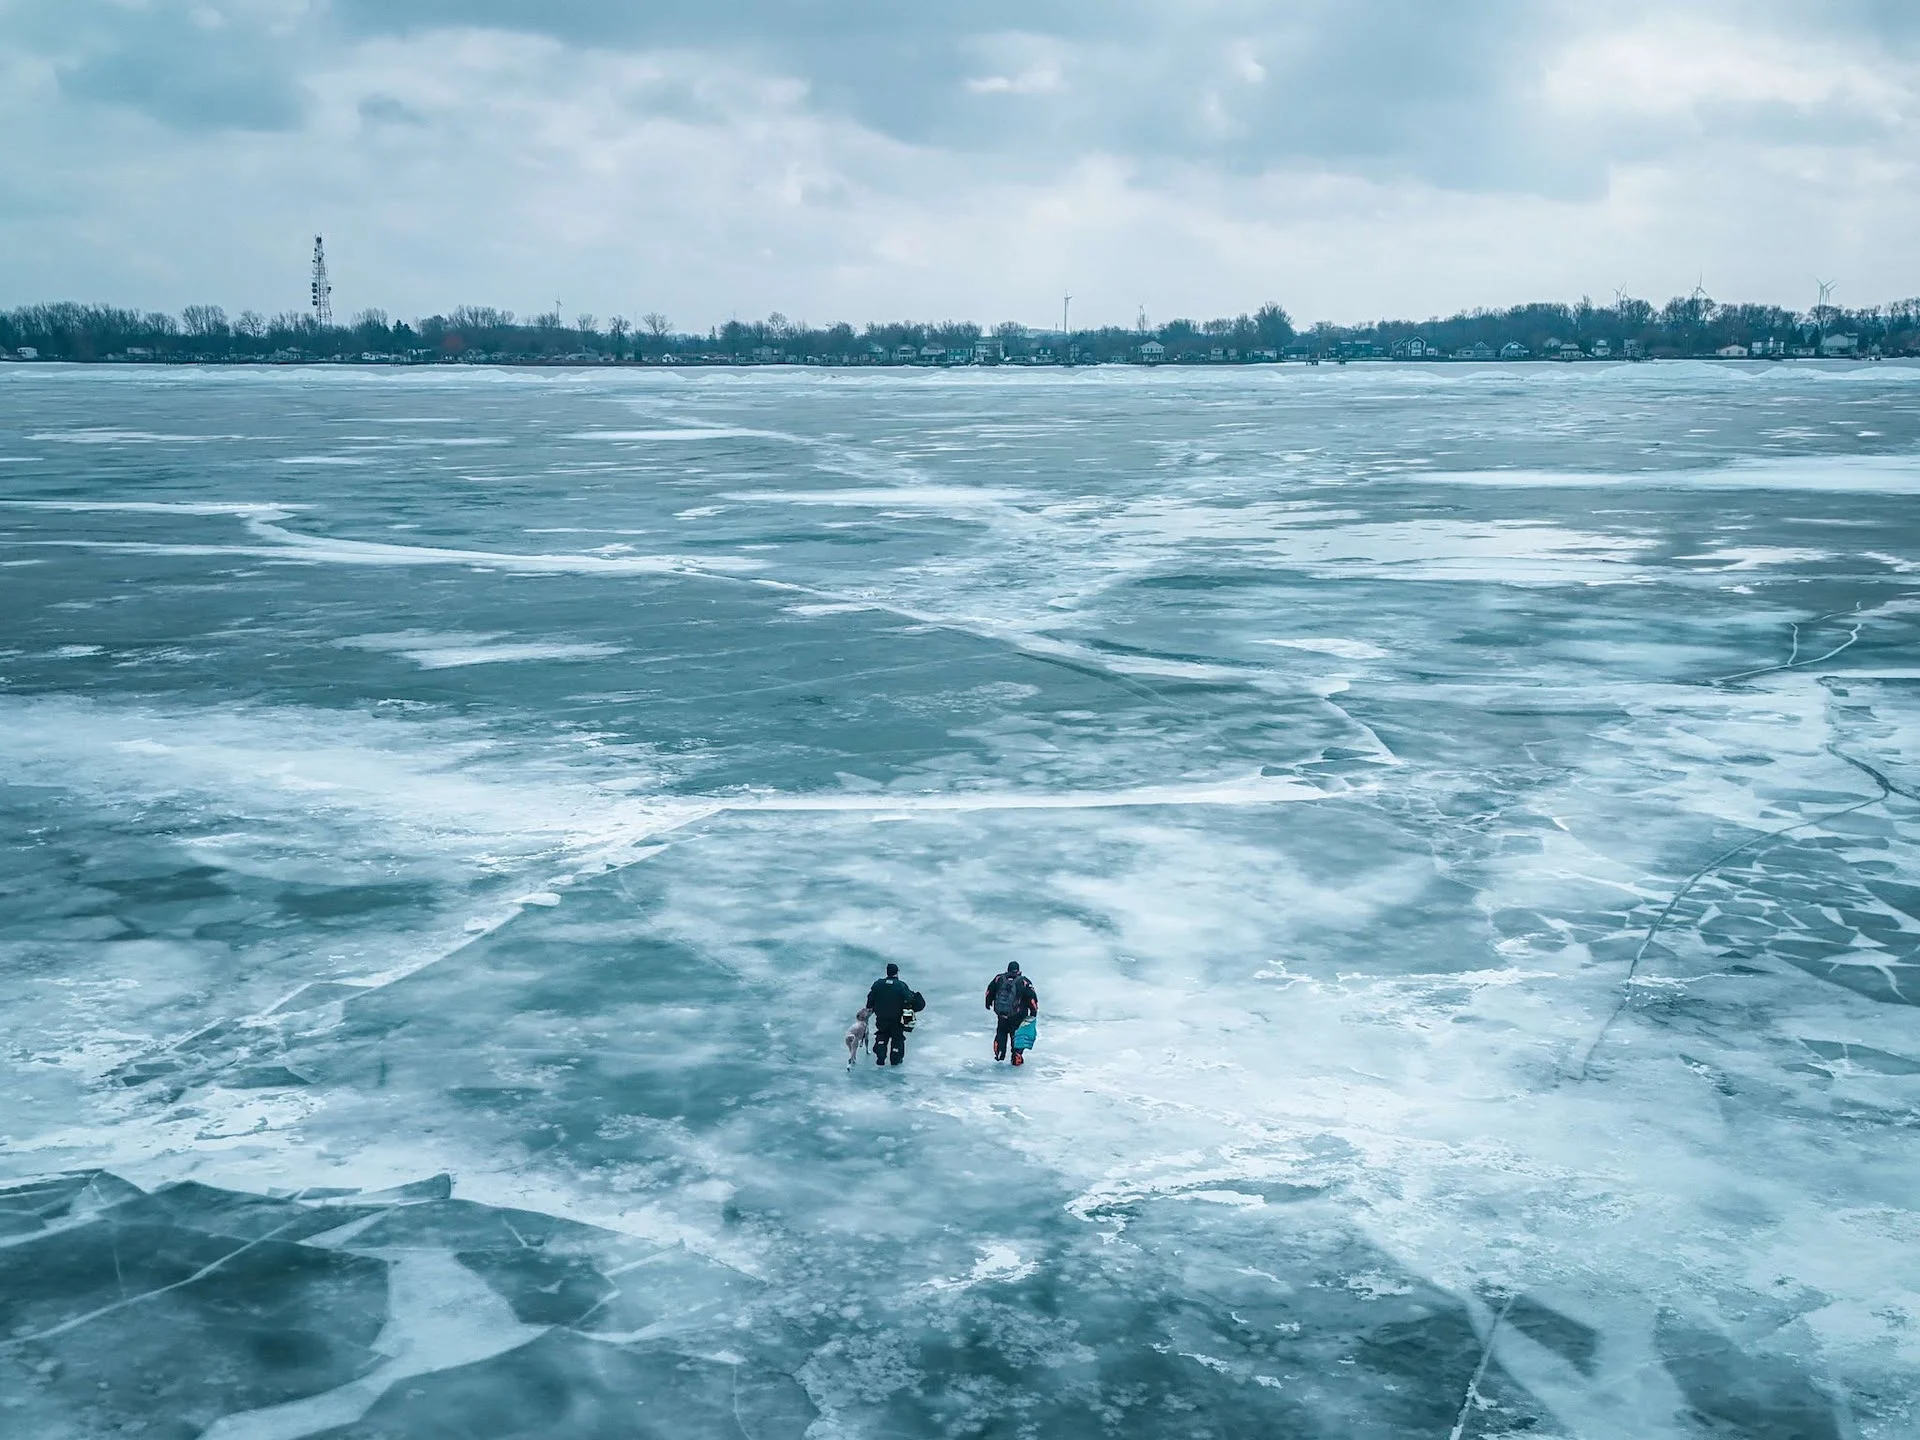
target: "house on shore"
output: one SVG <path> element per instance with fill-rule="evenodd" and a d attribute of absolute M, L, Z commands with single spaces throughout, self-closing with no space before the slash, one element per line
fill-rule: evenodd
<path fill-rule="evenodd" d="M 1150 365 L 1158 364 L 1164 361 L 1166 353 L 1166 347 L 1159 341 L 1150 339 L 1139 346 L 1138 351 L 1139 358 L 1142 363 Z"/>
<path fill-rule="evenodd" d="M 1498 353 L 1499 358 L 1503 361 L 1518 361 L 1530 358 L 1531 351 L 1524 345 L 1517 341 L 1510 341 L 1503 345 Z"/>
<path fill-rule="evenodd" d="M 1435 356 L 1437 352 L 1423 337 L 1413 336 L 1394 344 L 1392 351 L 1393 359 L 1422 360 Z"/>

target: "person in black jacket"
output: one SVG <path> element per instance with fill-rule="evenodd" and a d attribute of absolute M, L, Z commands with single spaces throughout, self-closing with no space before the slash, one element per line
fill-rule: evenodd
<path fill-rule="evenodd" d="M 872 1012 L 874 1027 L 872 1046 L 876 1065 L 899 1065 L 904 1058 L 907 1017 L 926 1009 L 925 998 L 899 978 L 899 965 L 889 962 L 884 978 L 875 981 L 868 993 L 866 1006 Z"/>
<path fill-rule="evenodd" d="M 993 1049 L 995 1061 L 1005 1058 L 1011 1046 L 1014 1033 L 1026 1019 L 1038 1015 L 1037 993 L 1031 982 L 1022 973 L 1018 961 L 1010 961 L 1005 971 L 990 980 L 985 993 L 986 1008 L 995 1014 L 997 1023 Z M 1022 1064 L 1022 1053 L 1015 1049 L 1012 1053 L 1013 1064 Z"/>

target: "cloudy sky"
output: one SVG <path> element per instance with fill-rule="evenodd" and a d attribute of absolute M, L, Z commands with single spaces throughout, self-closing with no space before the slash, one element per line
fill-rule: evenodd
<path fill-rule="evenodd" d="M 1920 294 L 1920 3 L 1907 0 L 881 0 L 0 0 L 0 305 L 69 297 L 171 309 L 200 301 L 272 311 L 303 305 L 311 235 L 325 232 L 340 312 L 376 305 L 404 317 L 471 303 L 607 315 L 662 310 L 684 329 L 777 310 L 815 323 L 895 317 L 1054 320 L 1071 289 L 1076 323 L 1229 313 L 1277 298 L 1299 319 L 1351 320 L 1625 290 L 1660 301 L 1703 280 L 1713 296 L 1811 304 L 1816 276 L 1838 279 L 1837 302 L 1856 304 Z"/>

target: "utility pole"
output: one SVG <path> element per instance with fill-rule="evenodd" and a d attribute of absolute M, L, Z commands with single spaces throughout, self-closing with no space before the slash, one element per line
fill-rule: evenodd
<path fill-rule="evenodd" d="M 316 235 L 314 239 L 311 286 L 311 305 L 317 324 L 324 330 L 334 326 L 330 300 L 331 290 L 324 253 L 322 236 Z"/>
<path fill-rule="evenodd" d="M 1063 300 L 1062 340 L 1063 352 L 1063 363 L 1070 365 L 1072 361 L 1071 333 L 1068 321 L 1070 304 L 1072 297 L 1070 293 L 1064 295 Z"/>

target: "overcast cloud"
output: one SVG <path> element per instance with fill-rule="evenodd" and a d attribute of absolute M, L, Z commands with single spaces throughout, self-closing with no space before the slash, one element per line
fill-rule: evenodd
<path fill-rule="evenodd" d="M 1839 302 L 1858 304 L 1920 293 L 1920 5 L 1901 0 L 1556 3 L 1518 0 L 1021 0 L 739 0 L 0 0 L 0 305 L 70 297 L 174 309 L 196 301 L 280 311 L 303 303 L 310 236 L 325 232 L 340 312 L 374 305 L 406 317 L 468 303 L 607 314 L 663 310 L 684 328 L 779 310 L 812 322 L 897 316 L 1056 319 L 1063 289 L 1086 322 L 1230 313 L 1276 298 L 1302 319 L 1351 320 L 1625 290 L 1658 300 L 1703 281 L 1716 297 L 1811 303 L 1815 276 L 1840 277 Z"/>

